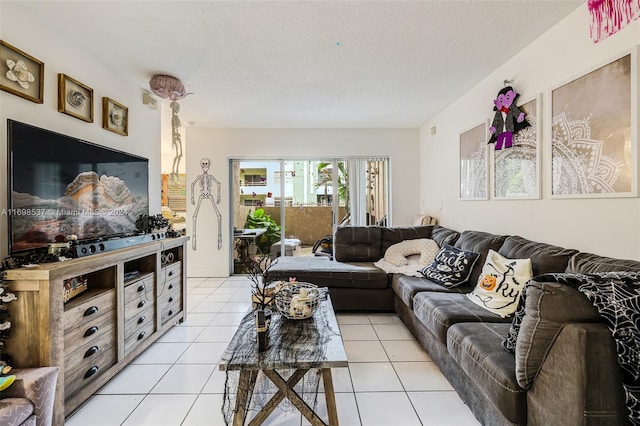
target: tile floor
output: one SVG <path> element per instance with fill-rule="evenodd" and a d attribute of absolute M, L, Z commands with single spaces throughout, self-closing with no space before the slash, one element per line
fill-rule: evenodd
<path fill-rule="evenodd" d="M 250 291 L 249 280 L 242 275 L 229 278 L 188 278 L 188 316 L 186 322 L 170 330 L 106 385 L 66 421 L 67 426 L 127 425 L 132 426 L 225 425 L 220 411 L 223 400 L 225 374 L 217 370 L 217 363 L 247 309 Z M 338 319 L 350 366 L 332 370 L 340 425 L 347 426 L 479 425 L 477 421 L 433 363 L 397 317 L 392 314 L 339 314 Z M 264 424 L 274 426 L 301 426 L 310 424 L 299 413 L 276 410 Z M 318 409 L 321 417 L 326 418 L 326 407 L 321 396 Z"/>

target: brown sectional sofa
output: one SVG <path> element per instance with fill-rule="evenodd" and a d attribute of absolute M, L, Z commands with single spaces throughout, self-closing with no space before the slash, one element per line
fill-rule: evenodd
<path fill-rule="evenodd" d="M 437 225 L 405 228 L 359 227 L 338 228 L 334 237 L 335 261 L 312 258 L 281 258 L 271 269 L 270 278 L 294 277 L 328 287 L 336 310 L 363 311 L 395 310 L 481 423 L 487 425 L 629 425 L 615 346 L 612 336 L 593 307 L 583 294 L 565 285 L 535 281 L 535 276 L 554 272 L 591 273 L 614 271 L 640 271 L 640 261 L 613 259 L 528 240 L 518 236 L 501 236 L 478 231 L 460 232 Z M 532 258 L 534 278 L 528 283 L 525 315 L 516 344 L 515 354 L 505 351 L 502 346 L 511 326 L 512 318 L 502 318 L 474 304 L 466 297 L 477 281 L 489 248 L 508 258 Z M 394 274 L 388 276 L 373 265 L 393 243 L 412 238 L 431 238 L 440 246 L 447 243 L 461 249 L 480 253 L 468 284 L 453 288 L 445 288 L 426 279 Z"/>

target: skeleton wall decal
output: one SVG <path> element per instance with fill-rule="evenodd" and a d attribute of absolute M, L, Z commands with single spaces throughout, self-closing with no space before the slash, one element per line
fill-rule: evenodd
<path fill-rule="evenodd" d="M 195 193 L 194 191 L 196 183 L 199 183 L 200 191 L 197 206 L 193 214 L 192 219 L 193 228 L 192 233 L 192 246 L 193 250 L 196 250 L 197 237 L 196 230 L 197 218 L 203 199 L 208 199 L 211 203 L 215 211 L 217 218 L 218 240 L 218 250 L 221 250 L 222 244 L 221 221 L 222 217 L 217 205 L 221 200 L 220 190 L 221 188 L 221 183 L 213 176 L 208 173 L 211 163 L 211 161 L 207 158 L 200 159 L 200 165 L 203 173 L 196 178 L 191 185 L 191 204 L 195 206 Z M 216 187 L 216 198 L 215 203 L 211 189 L 212 185 L 215 181 Z"/>

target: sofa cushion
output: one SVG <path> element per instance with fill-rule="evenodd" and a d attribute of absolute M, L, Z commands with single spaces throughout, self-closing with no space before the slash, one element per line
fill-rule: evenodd
<path fill-rule="evenodd" d="M 565 272 L 570 273 L 576 273 L 587 274 L 605 272 L 627 271 L 632 272 L 636 272 L 640 271 L 640 262 L 633 260 L 616 259 L 588 253 L 578 253 L 571 257 L 569 261 Z"/>
<path fill-rule="evenodd" d="M 343 262 L 375 262 L 384 256 L 381 247 L 381 241 L 382 229 L 377 226 L 346 226 L 344 227 L 338 227 L 335 232 L 334 241 L 334 255 L 336 261 Z"/>
<path fill-rule="evenodd" d="M 435 225 L 432 230 L 431 237 L 441 248 L 446 244 L 450 245 L 454 245 L 460 235 L 460 233 L 456 231 L 439 225 Z"/>
<path fill-rule="evenodd" d="M 425 278 L 420 273 L 420 278 L 416 277 L 396 274 L 392 278 L 392 287 L 395 293 L 409 308 L 413 308 L 413 299 L 416 294 L 422 291 L 427 291 L 449 293 L 469 293 L 473 288 L 468 284 L 464 284 L 456 287 L 445 287 L 439 284 L 437 284 Z"/>
<path fill-rule="evenodd" d="M 539 283 L 534 280 L 530 281 L 526 288 L 525 305 L 525 314 L 522 318 L 517 335 L 515 350 L 516 370 L 516 376 L 519 384 L 524 388 L 530 387 L 556 337 L 565 323 L 572 322 L 600 322 L 601 318 L 597 310 L 589 300 L 578 290 L 564 284 L 554 283 Z"/>
<path fill-rule="evenodd" d="M 509 323 L 510 319 L 505 319 L 482 308 L 470 301 L 465 294 L 460 294 L 437 292 L 431 292 L 425 291 L 415 295 L 413 299 L 414 313 L 421 323 L 444 344 L 446 344 L 447 334 L 448 328 L 454 324 L 464 322 L 474 322 Z"/>
<path fill-rule="evenodd" d="M 393 245 L 406 240 L 421 239 L 430 239 L 432 233 L 433 225 L 426 226 L 398 227 L 381 227 L 381 248 L 383 255 L 387 249 Z"/>
<path fill-rule="evenodd" d="M 439 250 L 437 243 L 430 239 L 419 238 L 417 239 L 411 239 L 402 241 L 391 246 L 384 252 L 384 259 L 397 266 L 403 266 L 408 264 L 407 256 L 416 254 L 420 255 L 419 265 L 425 266 L 431 263 L 434 259 Z"/>
<path fill-rule="evenodd" d="M 493 250 L 489 250 L 480 278 L 473 291 L 468 295 L 471 301 L 488 310 L 503 317 L 511 316 L 517 308 L 521 293 L 525 285 L 532 277 L 531 259 L 508 259 Z"/>
<path fill-rule="evenodd" d="M 22 425 L 34 412 L 34 405 L 28 398 L 5 398 L 0 400 L 0 424 L 9 426 L 18 425 Z"/>
<path fill-rule="evenodd" d="M 454 287 L 468 282 L 472 270 L 479 256 L 478 253 L 463 250 L 445 244 L 436 255 L 434 261 L 423 269 L 421 271 L 426 278 L 445 287 Z"/>
<path fill-rule="evenodd" d="M 479 253 L 479 257 L 472 271 L 469 282 L 472 286 L 476 284 L 479 278 L 483 266 L 485 262 L 487 253 L 491 250 L 498 251 L 503 244 L 507 236 L 501 236 L 479 231 L 465 231 L 462 232 L 454 245 L 457 248 L 468 251 Z"/>
<path fill-rule="evenodd" d="M 526 391 L 518 385 L 515 375 L 515 361 L 514 356 L 500 349 L 501 340 L 509 326 L 508 324 L 485 323 L 460 323 L 450 326 L 447 335 L 447 350 L 454 360 L 488 397 L 502 414 L 511 422 L 515 424 L 527 424 L 527 415 Z"/>
<path fill-rule="evenodd" d="M 509 236 L 505 240 L 501 248 L 498 250 L 499 254 L 507 258 L 516 259 L 530 258 L 532 262 L 533 276 L 549 273 L 565 272 L 569 259 L 579 251 L 568 249 L 543 243 L 534 242 L 518 236 Z"/>
<path fill-rule="evenodd" d="M 329 260 L 323 257 L 279 257 L 277 262 L 273 263 L 269 269 L 267 276 L 268 280 L 287 280 L 291 277 L 295 277 L 298 281 L 312 283 L 322 287 L 336 288 L 383 289 L 390 287 L 388 275 L 382 270 L 367 262 L 353 263 L 345 263 Z"/>

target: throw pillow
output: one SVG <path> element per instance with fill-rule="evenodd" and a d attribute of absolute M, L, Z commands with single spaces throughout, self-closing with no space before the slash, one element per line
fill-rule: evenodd
<path fill-rule="evenodd" d="M 474 265 L 479 257 L 479 253 L 462 250 L 449 245 L 444 245 L 436 255 L 433 262 L 428 266 L 421 270 L 422 274 L 431 281 L 446 287 L 456 287 L 466 282 L 470 275 Z"/>
<path fill-rule="evenodd" d="M 469 299 L 478 305 L 504 318 L 513 314 L 517 308 L 521 293 L 527 281 L 533 277 L 531 259 L 509 259 L 490 249 L 488 253 L 477 284 L 473 291 L 468 295 Z"/>
<path fill-rule="evenodd" d="M 384 259 L 396 266 L 403 266 L 408 264 L 407 256 L 416 254 L 420 254 L 419 266 L 424 266 L 432 262 L 439 249 L 438 245 L 432 239 L 411 239 L 409 240 L 405 240 L 391 246 L 385 251 Z"/>

